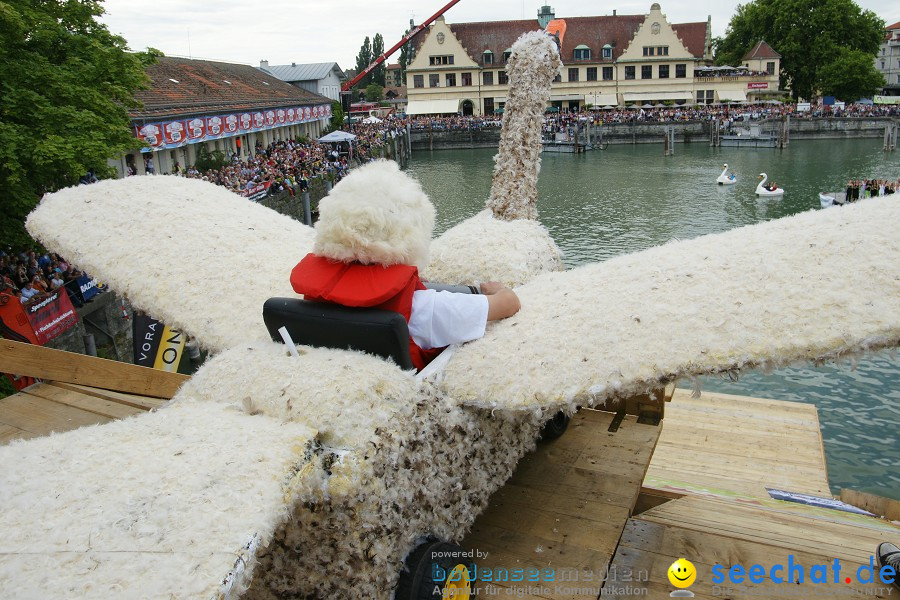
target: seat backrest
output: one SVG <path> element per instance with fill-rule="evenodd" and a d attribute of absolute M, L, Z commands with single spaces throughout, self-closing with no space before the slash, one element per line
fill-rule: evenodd
<path fill-rule="evenodd" d="M 278 331 L 284 325 L 295 343 L 317 347 L 357 350 L 392 360 L 404 370 L 415 369 L 409 351 L 409 334 L 407 322 L 399 313 L 379 309 L 346 307 L 335 304 L 309 301 L 297 298 L 283 298 L 275 297 L 266 301 L 263 310 L 264 321 L 273 341 L 283 341 Z"/>

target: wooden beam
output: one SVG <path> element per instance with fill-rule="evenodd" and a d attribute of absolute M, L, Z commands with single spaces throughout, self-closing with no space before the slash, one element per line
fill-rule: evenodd
<path fill-rule="evenodd" d="M 0 372 L 84 385 L 134 394 L 170 399 L 182 384 L 188 380 L 189 376 L 84 355 L 61 351 L 35 345 L 0 339 Z"/>
<path fill-rule="evenodd" d="M 858 507 L 891 521 L 900 521 L 900 501 L 856 490 L 845 488 L 841 488 L 840 500 L 847 503 Z"/>

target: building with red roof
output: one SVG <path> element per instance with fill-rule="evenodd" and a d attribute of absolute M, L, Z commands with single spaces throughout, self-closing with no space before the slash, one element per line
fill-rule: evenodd
<path fill-rule="evenodd" d="M 248 65 L 168 57 L 160 57 L 157 62 L 147 68 L 150 86 L 134 95 L 144 106 L 129 112 L 135 135 L 144 142 L 143 156 L 129 155 L 113 162 L 122 176 L 131 167 L 138 173 L 144 173 L 145 159 L 152 157 L 156 173 L 173 172 L 176 161 L 183 167 L 194 163 L 199 145 L 204 144 L 210 150 L 221 150 L 228 156 L 233 152 L 244 155 L 259 143 L 266 145 L 276 140 L 303 136 L 317 138 L 330 122 L 332 101 L 328 98 L 284 82 L 271 74 Z"/>
<path fill-rule="evenodd" d="M 658 4 L 654 3 L 647 14 L 582 17 L 564 17 L 566 27 L 560 49 L 564 66 L 551 91 L 550 106 L 562 111 L 579 110 L 587 106 L 633 106 L 727 102 L 746 102 L 762 94 L 778 92 L 778 67 L 772 72 L 740 66 L 728 70 L 712 69 L 711 23 L 709 17 L 705 22 L 669 23 Z M 412 114 L 463 114 L 486 115 L 502 110 L 508 94 L 508 83 L 504 67 L 513 43 L 525 32 L 544 29 L 550 21 L 558 18 L 551 7 L 543 6 L 536 19 L 473 23 L 448 24 L 442 17 L 413 39 L 417 53 L 407 69 L 407 113 Z"/>

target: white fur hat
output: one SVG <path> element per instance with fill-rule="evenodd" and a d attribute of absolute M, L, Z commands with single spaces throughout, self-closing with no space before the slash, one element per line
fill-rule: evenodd
<path fill-rule="evenodd" d="M 329 195 L 320 201 L 314 248 L 315 254 L 344 262 L 390 265 L 399 264 L 417 265 L 421 270 L 428 264 L 428 250 L 434 225 L 435 209 L 417 181 L 403 173 L 395 161 L 379 160 L 356 169 L 336 185 Z"/>

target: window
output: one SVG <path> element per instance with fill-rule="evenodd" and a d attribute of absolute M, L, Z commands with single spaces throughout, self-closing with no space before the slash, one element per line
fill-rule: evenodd
<path fill-rule="evenodd" d="M 880 69 L 884 70 L 885 66 L 885 61 L 883 60 L 881 60 L 880 65 Z"/>
<path fill-rule="evenodd" d="M 500 85 L 504 85 L 508 84 L 508 79 L 507 72 L 505 71 L 499 71 L 498 74 L 498 84 Z"/>
<path fill-rule="evenodd" d="M 470 72 L 466 72 L 461 74 L 461 85 L 464 86 L 471 86 L 472 84 L 472 75 Z"/>
<path fill-rule="evenodd" d="M 429 63 L 431 66 L 446 65 L 454 65 L 454 55 L 448 55 L 446 56 L 429 56 Z"/>
<path fill-rule="evenodd" d="M 438 87 L 439 87 L 439 74 L 430 74 L 429 77 L 429 87 L 433 88 Z"/>
<path fill-rule="evenodd" d="M 676 78 L 686 78 L 686 64 L 676 64 L 675 75 Z"/>
<path fill-rule="evenodd" d="M 771 62 L 767 62 L 767 66 L 766 71 L 769 75 L 771 75 L 775 74 L 775 63 L 776 62 L 772 61 Z"/>
<path fill-rule="evenodd" d="M 580 45 L 574 49 L 574 60 L 590 60 L 591 56 L 590 48 L 584 45 Z"/>
<path fill-rule="evenodd" d="M 651 79 L 652 77 L 652 65 L 643 65 L 642 67 L 641 74 L 641 78 L 644 79 Z"/>
<path fill-rule="evenodd" d="M 494 100 L 491 96 L 491 98 L 484 98 L 484 115 L 493 115 L 494 111 Z"/>
<path fill-rule="evenodd" d="M 668 56 L 668 47 L 666 46 L 658 46 L 660 47 L 656 47 L 656 52 L 657 56 Z"/>
<path fill-rule="evenodd" d="M 511 55 L 511 49 L 508 49 L 504 51 L 503 56 L 503 61 L 506 62 L 508 61 Z"/>
<path fill-rule="evenodd" d="M 611 59 L 612 57 L 612 47 L 608 44 L 603 47 L 602 52 L 602 58 L 606 60 Z"/>
<path fill-rule="evenodd" d="M 493 85 L 493 72 L 489 71 L 487 71 L 482 73 L 483 81 L 483 85 Z"/>
<path fill-rule="evenodd" d="M 655 47 L 643 47 L 643 56 L 647 57 L 650 56 L 654 56 L 655 54 Z"/>
<path fill-rule="evenodd" d="M 705 95 L 704 91 L 700 90 L 699 89 L 696 93 L 696 100 L 698 104 L 702 104 L 704 103 Z"/>
<path fill-rule="evenodd" d="M 415 75 L 413 76 L 414 88 L 424 88 L 424 75 Z"/>
<path fill-rule="evenodd" d="M 602 67 L 602 77 L 604 81 L 613 81 L 613 67 Z"/>
<path fill-rule="evenodd" d="M 490 50 L 486 50 L 483 54 L 483 64 L 487 65 L 488 64 L 493 64 L 493 54 Z"/>
<path fill-rule="evenodd" d="M 554 83 L 558 83 L 562 81 L 561 76 L 561 75 L 557 73 L 553 80 Z"/>
<path fill-rule="evenodd" d="M 714 98 L 715 90 L 706 90 L 706 101 L 709 105 L 710 104 L 714 102 Z"/>
<path fill-rule="evenodd" d="M 658 78 L 663 79 L 669 78 L 670 66 L 668 65 L 659 65 L 658 70 Z"/>
<path fill-rule="evenodd" d="M 568 82 L 575 82 L 579 81 L 579 68 L 568 68 Z"/>
<path fill-rule="evenodd" d="M 588 67 L 586 70 L 586 81 L 597 81 L 597 67 Z"/>
<path fill-rule="evenodd" d="M 635 66 L 625 66 L 624 79 L 629 80 L 631 80 L 635 79 Z"/>
<path fill-rule="evenodd" d="M 456 74 L 454 73 L 449 73 L 451 74 L 446 74 L 445 79 L 445 86 L 448 87 L 456 87 Z"/>

